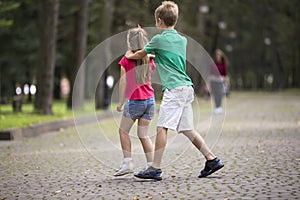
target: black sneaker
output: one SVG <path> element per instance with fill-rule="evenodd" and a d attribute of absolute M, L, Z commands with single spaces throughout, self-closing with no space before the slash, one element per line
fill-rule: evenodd
<path fill-rule="evenodd" d="M 206 161 L 205 166 L 205 167 L 200 173 L 198 177 L 201 178 L 205 177 L 211 174 L 224 167 L 224 165 L 219 158 L 214 158 L 216 159 Z"/>
<path fill-rule="evenodd" d="M 160 169 L 156 169 L 151 166 L 146 169 L 146 170 L 138 172 L 137 174 L 134 174 L 135 177 L 143 179 L 149 179 L 160 180 L 158 181 L 162 180 L 162 170 Z"/>

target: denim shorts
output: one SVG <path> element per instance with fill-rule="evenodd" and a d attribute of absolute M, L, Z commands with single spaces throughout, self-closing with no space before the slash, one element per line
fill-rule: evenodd
<path fill-rule="evenodd" d="M 154 116 L 155 108 L 155 101 L 154 97 L 151 97 L 151 98 L 144 100 L 130 100 L 126 103 L 124 107 L 123 116 L 128 117 L 134 119 L 138 119 L 143 118 L 148 120 L 152 120 Z"/>

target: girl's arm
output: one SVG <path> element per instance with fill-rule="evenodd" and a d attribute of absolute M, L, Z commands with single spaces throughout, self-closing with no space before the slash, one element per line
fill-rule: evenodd
<path fill-rule="evenodd" d="M 125 91 L 127 82 L 126 79 L 126 71 L 124 67 L 122 65 L 121 67 L 120 75 L 119 90 L 119 102 L 117 107 L 117 111 L 120 112 L 122 111 L 122 109 L 124 102 Z"/>
<path fill-rule="evenodd" d="M 146 52 L 144 49 L 140 49 L 142 50 L 137 51 L 134 53 L 130 51 L 127 51 L 125 55 L 126 58 L 128 59 L 132 59 L 136 60 L 141 59 L 148 54 Z"/>

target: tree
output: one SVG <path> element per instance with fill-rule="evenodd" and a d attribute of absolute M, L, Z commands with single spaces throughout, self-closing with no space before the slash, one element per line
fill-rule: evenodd
<path fill-rule="evenodd" d="M 53 85 L 54 71 L 56 60 L 56 40 L 57 26 L 59 7 L 59 0 L 45 0 L 41 2 L 40 16 L 41 20 L 40 25 L 41 29 L 39 53 L 37 73 L 36 72 L 37 88 L 36 98 L 35 100 L 34 107 L 36 111 L 40 111 L 44 114 L 48 115 L 53 114 L 52 110 L 53 96 Z"/>
<path fill-rule="evenodd" d="M 30 0 L 20 2 L 18 1 L 10 1 L 6 0 L 1 2 L 0 9 L 0 41 L 1 45 L 0 52 L 0 91 L 1 99 L 3 98 L 5 103 L 14 93 L 15 88 L 15 83 L 22 85 L 25 83 L 32 83 L 34 76 L 36 61 L 36 52 L 38 48 L 37 29 L 37 22 L 36 24 L 38 5 L 32 5 Z"/>
<path fill-rule="evenodd" d="M 68 74 L 70 81 L 71 88 L 71 92 L 69 96 L 67 104 L 68 108 L 75 108 L 75 109 L 83 107 L 84 100 L 85 68 L 85 64 L 83 63 L 81 70 L 80 67 L 84 59 L 86 53 L 87 37 L 88 22 L 89 4 L 89 0 L 77 0 L 79 10 L 75 12 L 74 33 L 73 56 L 72 55 L 73 61 L 72 66 L 69 67 Z M 75 80 L 76 80 L 77 87 L 74 88 Z M 77 98 L 73 98 L 74 95 Z"/>
<path fill-rule="evenodd" d="M 103 30 L 102 35 L 101 35 L 104 39 L 110 36 L 111 35 L 114 6 L 114 0 L 104 0 L 105 5 L 102 9 L 103 12 L 98 12 L 102 15 L 100 17 Z M 104 76 L 99 79 L 99 82 L 96 91 L 96 98 L 95 96 L 96 104 L 96 109 L 106 109 L 109 103 L 108 100 L 108 88 L 106 83 L 106 79 L 108 74 L 107 69 L 104 72 Z M 108 44 L 105 50 L 105 54 L 103 62 L 109 62 L 108 61 L 111 55 L 110 48 Z M 106 65 L 109 63 L 106 63 L 105 67 Z"/>

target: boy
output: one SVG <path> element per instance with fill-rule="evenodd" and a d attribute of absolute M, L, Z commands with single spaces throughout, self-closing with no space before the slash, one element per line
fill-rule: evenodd
<path fill-rule="evenodd" d="M 155 143 L 155 151 L 153 163 L 149 168 L 134 175 L 136 177 L 146 179 L 162 180 L 162 171 L 160 167 L 166 143 L 168 129 L 176 130 L 180 133 L 183 133 L 206 158 L 205 168 L 200 173 L 198 177 L 201 178 L 209 175 L 220 169 L 224 166 L 220 160 L 212 153 L 206 145 L 202 137 L 194 130 L 192 104 L 194 97 L 193 83 L 190 78 L 186 73 L 186 53 L 187 39 L 177 33 L 177 32 L 174 28 L 178 19 L 178 6 L 174 2 L 168 1 L 164 1 L 155 11 L 156 27 L 163 30 L 162 34 L 154 36 L 150 42 L 141 50 L 134 53 L 130 52 L 125 53 L 128 59 L 139 59 L 143 57 L 148 53 L 154 52 L 157 69 L 161 79 L 162 83 L 163 98 L 161 103 L 157 125 L 157 133 Z"/>

